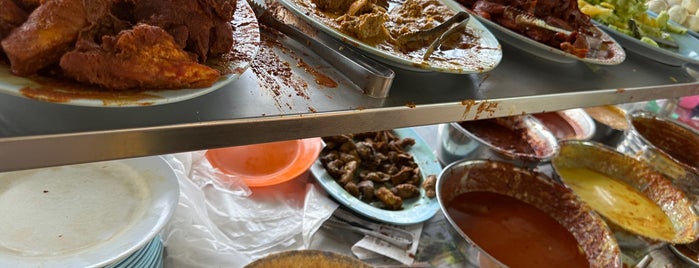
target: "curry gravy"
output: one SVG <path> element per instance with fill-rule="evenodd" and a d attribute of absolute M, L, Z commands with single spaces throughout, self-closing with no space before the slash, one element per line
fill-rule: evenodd
<path fill-rule="evenodd" d="M 518 199 L 500 194 L 482 191 L 475 191 L 460 194 L 447 204 L 448 213 L 461 230 L 480 247 L 496 259 L 509 267 L 591 267 L 573 235 L 554 219 L 539 209 Z"/>
<path fill-rule="evenodd" d="M 655 203 L 630 185 L 601 173 L 585 168 L 566 168 L 557 169 L 558 173 L 566 184 L 585 202 L 610 221 L 628 230 L 646 237 L 668 241 L 675 237 L 675 230 L 673 224 L 663 210 Z"/>

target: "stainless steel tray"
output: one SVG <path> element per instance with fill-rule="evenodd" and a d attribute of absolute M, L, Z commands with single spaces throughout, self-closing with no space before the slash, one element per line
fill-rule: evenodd
<path fill-rule="evenodd" d="M 115 108 L 80 107 L 41 102 L 0 94 L 0 171 L 4 171 L 197 150 L 254 143 L 451 122 L 608 104 L 615 104 L 699 94 L 699 68 L 666 66 L 630 52 L 623 64 L 608 67 L 587 65 L 579 62 L 567 64 L 554 63 L 503 44 L 504 59 L 497 68 L 486 74 L 446 74 L 397 70 L 388 98 L 378 99 L 369 97 L 326 63 L 297 43 L 285 39 L 281 41 L 311 66 L 336 79 L 338 88 L 325 88 L 314 83 L 314 76 L 294 66 L 294 75 L 307 84 L 307 88 L 282 87 L 273 92 L 259 84 L 255 72 L 249 70 L 238 80 L 221 89 L 197 98 L 177 103 L 149 107 Z M 279 56 L 289 58 L 287 53 L 276 51 Z"/>

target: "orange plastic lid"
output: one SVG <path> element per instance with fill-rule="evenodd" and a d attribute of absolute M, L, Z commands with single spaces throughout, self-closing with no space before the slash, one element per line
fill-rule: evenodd
<path fill-rule="evenodd" d="M 276 142 L 239 146 L 208 150 L 206 156 L 212 166 L 228 174 L 239 177 L 250 187 L 268 186 L 288 181 L 299 176 L 309 168 L 317 158 L 322 147 L 321 137 L 305 139 Z"/>

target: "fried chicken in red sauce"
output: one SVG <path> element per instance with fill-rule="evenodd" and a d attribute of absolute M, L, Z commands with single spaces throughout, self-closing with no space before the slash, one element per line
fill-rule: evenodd
<path fill-rule="evenodd" d="M 155 1 L 135 0 L 133 12 L 134 20 L 163 28 L 172 35 L 179 46 L 195 53 L 199 58 L 199 62 L 204 62 L 210 56 L 217 56 L 228 52 L 233 44 L 230 21 L 235 7 L 235 1 L 213 0 L 165 0 Z"/>
<path fill-rule="evenodd" d="M 8 33 L 1 43 L 15 75 L 24 76 L 32 75 L 44 69 L 52 71 L 43 73 L 59 74 L 83 82 L 114 90 L 135 89 L 198 88 L 211 86 L 221 76 L 220 72 L 203 64 L 207 58 L 222 56 L 230 52 L 234 42 L 231 22 L 236 6 L 236 0 L 41 0 L 0 0 L 0 34 Z"/>
<path fill-rule="evenodd" d="M 66 75 L 74 78 L 79 81 L 98 85 L 105 88 L 119 90 L 137 88 L 195 88 L 210 85 L 220 77 L 219 71 L 198 63 L 195 56 L 179 48 L 172 37 L 161 28 L 144 24 L 140 24 L 129 30 L 120 32 L 116 37 L 104 36 L 101 46 L 97 47 L 88 43 L 78 45 L 77 49 L 67 53 L 61 58 L 60 65 Z"/>
<path fill-rule="evenodd" d="M 578 7 L 577 0 L 462 0 L 458 0 L 461 4 L 477 13 L 481 16 L 509 29 L 529 37 L 541 43 L 566 51 L 579 57 L 585 57 L 590 49 L 601 45 L 591 40 L 598 40 L 601 33 L 593 27 L 589 17 L 583 14 Z M 551 25 L 574 32 L 570 36 L 533 26 L 516 23 L 514 17 L 505 12 L 506 7 L 512 7 L 533 15 Z"/>
<path fill-rule="evenodd" d="M 47 66 L 57 63 L 61 56 L 72 48 L 80 31 L 88 25 L 87 16 L 82 0 L 53 0 L 46 2 L 34 10 L 29 16 L 27 21 L 10 33 L 1 43 L 3 49 L 10 61 L 13 74 L 22 76 L 30 75 Z"/>

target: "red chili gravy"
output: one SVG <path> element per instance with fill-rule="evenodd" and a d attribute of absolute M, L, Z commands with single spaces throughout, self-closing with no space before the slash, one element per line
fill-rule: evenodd
<path fill-rule="evenodd" d="M 556 138 L 560 140 L 565 139 L 574 138 L 579 135 L 582 131 L 578 125 L 572 122 L 571 122 L 559 113 L 557 112 L 550 112 L 546 113 L 541 113 L 532 115 L 544 124 L 544 126 L 552 132 Z"/>
<path fill-rule="evenodd" d="M 458 123 L 463 127 L 474 135 L 495 146 L 504 150 L 512 151 L 517 153 L 534 155 L 535 151 L 529 142 L 524 129 L 512 129 L 499 124 L 494 119 L 486 119 L 484 120 L 479 120 L 469 121 Z"/>
<path fill-rule="evenodd" d="M 493 257 L 509 267 L 568 267 L 591 267 L 572 234 L 550 216 L 535 207 L 515 198 L 495 193 L 482 191 L 475 191 L 461 194 L 456 197 L 447 204 L 447 211 L 459 228 L 479 246 Z"/>

